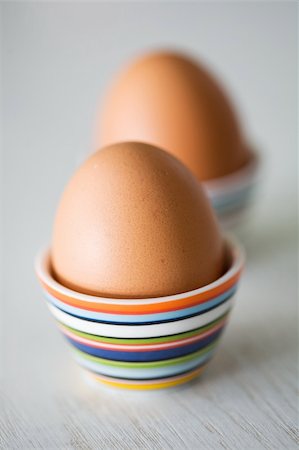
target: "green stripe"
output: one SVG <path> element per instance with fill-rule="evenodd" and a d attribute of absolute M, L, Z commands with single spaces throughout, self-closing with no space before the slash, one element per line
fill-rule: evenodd
<path fill-rule="evenodd" d="M 191 331 L 173 335 L 154 338 L 130 339 L 123 339 L 104 337 L 90 334 L 79 331 L 60 323 L 63 329 L 69 330 L 72 333 L 80 337 L 94 341 L 109 343 L 114 344 L 126 344 L 130 345 L 139 344 L 154 344 L 170 342 L 187 338 L 195 336 L 205 332 L 212 328 L 224 319 L 230 313 L 226 313 L 207 325 L 204 326 Z"/>
<path fill-rule="evenodd" d="M 165 367 L 175 365 L 189 361 L 204 355 L 210 351 L 215 348 L 219 341 L 219 339 L 213 342 L 213 343 L 198 351 L 188 355 L 181 357 L 171 359 L 167 360 L 147 362 L 133 362 L 115 361 L 101 358 L 90 355 L 77 349 L 73 350 L 75 354 L 76 353 L 83 358 L 92 362 L 109 366 L 124 368 L 136 368 L 140 369 L 145 368 L 145 369 L 152 368 Z"/>

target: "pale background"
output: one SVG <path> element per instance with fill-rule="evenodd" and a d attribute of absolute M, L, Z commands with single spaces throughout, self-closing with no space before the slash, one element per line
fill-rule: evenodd
<path fill-rule="evenodd" d="M 165 449 L 170 448 L 293 449 L 297 438 L 296 381 L 296 293 L 296 195 L 297 97 L 296 82 L 298 57 L 296 39 L 297 2 L 125 3 L 87 3 L 1 2 L 2 172 L 3 216 L 2 225 L 2 289 L 1 333 L 0 448 L 68 448 Z M 232 321 L 216 357 L 201 380 L 182 388 L 161 393 L 147 394 L 94 390 L 83 381 L 79 370 L 71 360 L 66 344 L 56 329 L 45 306 L 33 272 L 33 259 L 39 247 L 49 240 L 54 212 L 62 189 L 76 166 L 91 149 L 92 124 L 97 102 L 112 74 L 137 51 L 171 45 L 193 52 L 213 69 L 232 94 L 237 105 L 249 138 L 263 157 L 263 169 L 255 213 L 243 239 L 248 255 L 247 268 Z"/>

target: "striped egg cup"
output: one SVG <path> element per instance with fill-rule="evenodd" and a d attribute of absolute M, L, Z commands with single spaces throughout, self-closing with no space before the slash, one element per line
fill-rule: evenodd
<path fill-rule="evenodd" d="M 196 377 L 202 372 L 214 353 L 227 322 L 234 300 L 238 284 L 244 263 L 244 253 L 237 243 L 228 237 L 227 246 L 231 255 L 230 266 L 224 275 L 212 283 L 199 289 L 167 297 L 139 299 L 117 299 L 100 297 L 83 294 L 64 287 L 55 280 L 51 272 L 50 254 L 48 250 L 41 252 L 36 261 L 36 272 L 43 289 L 49 310 L 57 321 L 59 329 L 70 343 L 75 360 L 89 373 L 94 380 L 111 386 L 132 389 L 155 389 L 179 385 Z"/>
<path fill-rule="evenodd" d="M 256 154 L 254 154 L 248 164 L 232 174 L 215 179 L 203 182 L 205 189 L 210 200 L 223 227 L 227 229 L 235 227 L 240 224 L 246 215 L 252 201 L 254 192 L 256 185 L 259 165 L 259 160 Z"/>

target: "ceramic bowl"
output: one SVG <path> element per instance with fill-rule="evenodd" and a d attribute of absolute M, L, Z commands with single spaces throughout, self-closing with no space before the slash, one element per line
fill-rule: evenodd
<path fill-rule="evenodd" d="M 48 308 L 56 320 L 59 328 L 71 345 L 74 357 L 79 364 L 91 374 L 96 381 L 101 381 L 106 384 L 133 389 L 155 389 L 159 387 L 168 387 L 188 381 L 200 373 L 212 357 L 225 327 L 234 302 L 236 292 L 244 261 L 243 251 L 233 239 L 227 238 L 227 246 L 231 254 L 231 264 L 221 278 L 199 289 L 176 295 L 158 298 L 134 299 L 116 299 L 92 296 L 73 291 L 59 284 L 53 277 L 51 271 L 49 250 L 42 251 L 36 260 L 36 271 L 46 297 Z"/>

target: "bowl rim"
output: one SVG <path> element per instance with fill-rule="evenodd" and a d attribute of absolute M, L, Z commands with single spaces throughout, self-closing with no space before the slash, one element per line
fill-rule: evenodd
<path fill-rule="evenodd" d="M 245 258 L 244 249 L 231 234 L 225 234 L 224 241 L 230 250 L 232 257 L 232 263 L 226 272 L 216 280 L 209 284 L 193 290 L 168 296 L 147 298 L 112 298 L 81 293 L 64 286 L 54 279 L 50 271 L 50 251 L 49 247 L 43 248 L 38 254 L 35 261 L 35 272 L 43 288 L 52 294 L 58 294 L 58 298 L 63 301 L 80 301 L 87 304 L 112 306 L 127 307 L 154 305 L 160 303 L 166 304 L 170 302 L 184 300 L 191 297 L 197 297 L 199 303 L 201 295 L 206 297 L 207 293 L 216 291 L 231 280 L 238 281 L 244 266 Z"/>
<path fill-rule="evenodd" d="M 255 183 L 257 178 L 258 170 L 261 164 L 261 159 L 259 155 L 255 150 L 251 150 L 251 156 L 247 163 L 241 167 L 237 170 L 224 176 L 207 180 L 201 181 L 206 191 L 209 198 L 212 198 L 217 196 L 222 197 L 233 193 L 236 191 L 242 190 L 248 188 Z"/>
<path fill-rule="evenodd" d="M 193 315 L 202 314 L 206 311 L 214 308 L 230 299 L 237 292 L 237 284 L 235 284 L 230 288 L 228 289 L 222 294 L 206 301 L 191 305 L 180 305 L 185 307 L 159 312 L 150 312 L 135 314 L 125 314 L 110 313 L 83 309 L 76 306 L 72 306 L 58 299 L 46 292 L 44 294 L 48 303 L 53 305 L 65 312 L 76 317 L 101 323 L 130 324 L 137 324 L 139 325 L 154 322 L 158 324 L 170 320 L 177 320 L 181 318 Z"/>

